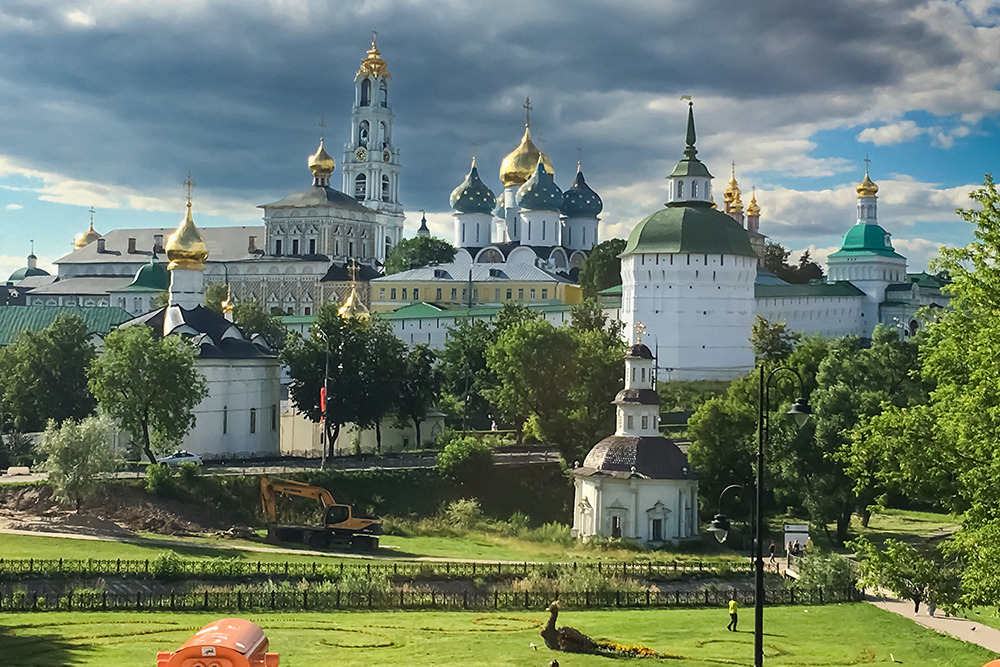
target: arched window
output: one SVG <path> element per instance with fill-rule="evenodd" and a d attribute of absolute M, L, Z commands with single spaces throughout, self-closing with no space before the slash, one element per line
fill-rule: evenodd
<path fill-rule="evenodd" d="M 370 130 L 368 121 L 362 121 L 359 126 L 359 130 L 358 145 L 367 147 L 368 143 L 369 136 Z"/>
<path fill-rule="evenodd" d="M 385 255 L 388 256 L 388 255 L 391 250 L 393 246 L 391 238 L 387 236 L 385 239 Z"/>
<path fill-rule="evenodd" d="M 380 82 L 379 93 L 379 105 L 384 108 L 387 108 L 387 85 L 384 79 Z"/>
<path fill-rule="evenodd" d="M 366 174 L 358 174 L 355 179 L 355 190 L 354 195 L 356 200 L 363 200 L 366 196 Z"/>
<path fill-rule="evenodd" d="M 683 198 L 683 181 L 677 181 L 676 198 L 679 200 Z"/>
<path fill-rule="evenodd" d="M 691 188 L 691 197 L 693 198 L 697 198 L 698 194 L 697 181 L 692 181 Z"/>
<path fill-rule="evenodd" d="M 362 81 L 361 90 L 361 95 L 360 106 L 371 106 L 371 83 L 370 79 L 366 79 Z"/>
<path fill-rule="evenodd" d="M 380 140 L 383 148 L 387 147 L 390 140 L 389 136 L 388 125 L 384 122 L 380 122 Z"/>
<path fill-rule="evenodd" d="M 381 197 L 382 201 L 387 202 L 391 201 L 390 194 L 390 180 L 388 175 L 382 175 L 381 184 Z"/>

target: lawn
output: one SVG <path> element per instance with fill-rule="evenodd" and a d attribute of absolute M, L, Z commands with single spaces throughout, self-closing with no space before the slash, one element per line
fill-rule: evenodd
<path fill-rule="evenodd" d="M 249 615 L 250 619 L 262 626 L 270 639 L 271 650 L 280 653 L 282 667 L 369 667 L 373 664 L 396 664 L 414 667 L 445 665 L 497 667 L 546 664 L 554 658 L 571 667 L 609 667 L 608 658 L 553 653 L 545 648 L 538 634 L 546 614 L 541 612 L 490 614 L 451 612 L 406 612 Z M 765 651 L 768 666 L 845 666 L 863 663 L 901 663 L 905 665 L 978 667 L 994 657 L 987 649 L 955 640 L 914 624 L 911 620 L 862 604 L 804 608 L 798 607 L 768 609 L 765 628 Z M 103 667 L 107 665 L 134 667 L 152 664 L 157 651 L 175 649 L 218 614 L 100 614 L 38 613 L 0 616 L 0 651 L 5 667 Z M 723 626 L 729 621 L 725 610 L 677 610 L 565 612 L 559 620 L 597 638 L 607 638 L 622 643 L 643 644 L 693 667 L 752 664 L 752 613 L 742 613 L 740 633 L 728 633 Z"/>

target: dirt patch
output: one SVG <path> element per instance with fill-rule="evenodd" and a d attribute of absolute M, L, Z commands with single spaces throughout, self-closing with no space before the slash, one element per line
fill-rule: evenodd
<path fill-rule="evenodd" d="M 107 486 L 93 499 L 83 504 L 78 513 L 72 505 L 64 505 L 57 502 L 49 486 L 0 488 L 0 527 L 45 532 L 67 532 L 105 536 L 127 536 L 139 531 L 146 531 L 166 535 L 183 536 L 213 534 L 231 529 L 234 525 L 233 518 L 223 511 L 196 504 L 150 496 L 143 490 L 129 485 L 112 484 Z"/>

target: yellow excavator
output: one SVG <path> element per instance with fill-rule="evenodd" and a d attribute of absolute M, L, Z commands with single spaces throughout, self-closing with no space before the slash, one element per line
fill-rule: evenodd
<path fill-rule="evenodd" d="M 285 542 L 294 542 L 316 547 L 349 544 L 354 551 L 365 551 L 378 549 L 378 537 L 382 532 L 382 521 L 376 517 L 357 516 L 350 505 L 336 503 L 331 493 L 324 488 L 286 479 L 261 477 L 261 499 L 263 511 L 268 521 L 268 542 L 274 544 Z M 281 525 L 277 521 L 275 500 L 278 495 L 296 496 L 318 500 L 324 508 L 323 525 L 313 526 Z"/>

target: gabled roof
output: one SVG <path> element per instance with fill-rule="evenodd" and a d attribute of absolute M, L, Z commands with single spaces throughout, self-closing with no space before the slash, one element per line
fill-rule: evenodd
<path fill-rule="evenodd" d="M 787 284 L 782 285 L 762 284 L 755 284 L 755 298 L 788 298 L 811 297 L 856 297 L 865 296 L 864 292 L 848 281 L 838 281 L 831 283 Z"/>
<path fill-rule="evenodd" d="M 471 269 L 472 282 L 489 282 L 524 281 L 547 282 L 573 284 L 569 279 L 529 264 L 511 263 L 451 263 L 422 267 L 372 279 L 371 282 L 381 284 L 388 283 L 422 281 L 449 282 L 468 282 Z"/>
<path fill-rule="evenodd" d="M 49 326 L 60 314 L 72 314 L 81 317 L 87 325 L 88 333 L 107 334 L 118 325 L 131 319 L 131 315 L 125 310 L 115 307 L 75 307 L 53 306 L 0 306 L 0 346 L 10 345 L 22 331 L 38 332 Z"/>
<path fill-rule="evenodd" d="M 113 291 L 121 290 L 126 287 L 132 282 L 132 278 L 127 276 L 121 277 L 95 277 L 77 276 L 79 277 L 64 278 L 46 285 L 34 288 L 28 293 L 34 297 L 50 295 L 106 295 Z"/>
<path fill-rule="evenodd" d="M 375 316 L 389 320 L 412 319 L 431 319 L 440 317 L 459 318 L 493 317 L 502 310 L 502 306 L 475 306 L 471 308 L 445 308 L 436 304 L 423 302 L 414 302 L 387 313 L 379 313 Z M 553 303 L 540 304 L 520 303 L 533 311 L 544 314 L 563 312 L 570 312 L 574 306 L 569 304 Z"/>
<path fill-rule="evenodd" d="M 62 257 L 54 262 L 58 265 L 67 264 L 85 264 L 126 263 L 144 264 L 149 262 L 153 254 L 154 235 L 160 235 L 164 244 L 176 228 L 136 228 L 111 230 L 103 236 L 105 252 L 98 253 L 98 242 L 93 242 Z M 264 251 L 259 249 L 257 254 L 248 253 L 250 235 L 256 237 L 258 248 L 263 248 L 266 231 L 265 226 L 245 226 L 203 227 L 199 226 L 199 231 L 208 247 L 210 258 L 208 263 L 232 261 L 256 257 Z M 136 252 L 128 253 L 128 238 L 136 238 Z"/>
<path fill-rule="evenodd" d="M 376 213 L 373 210 L 363 205 L 353 198 L 335 189 L 325 186 L 313 186 L 306 189 L 294 192 L 278 201 L 267 204 L 259 205 L 258 208 L 268 209 L 273 208 L 305 208 L 321 206 L 346 210 L 362 213 Z"/>

